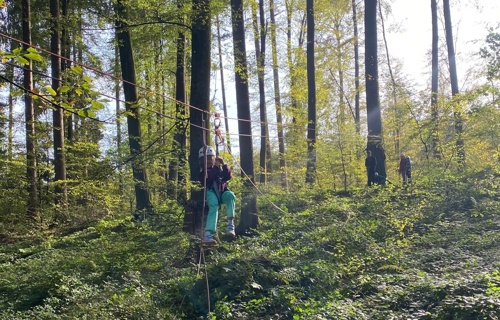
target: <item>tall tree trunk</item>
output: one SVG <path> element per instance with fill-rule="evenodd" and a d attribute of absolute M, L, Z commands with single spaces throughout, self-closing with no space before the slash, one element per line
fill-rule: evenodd
<path fill-rule="evenodd" d="M 458 80 L 456 66 L 455 50 L 454 48 L 451 17 L 449 0 L 443 0 L 444 16 L 445 23 L 446 41 L 448 52 L 448 56 L 450 75 L 452 93 L 452 97 L 455 98 L 459 93 Z M 453 103 L 455 123 L 456 145 L 458 162 L 461 167 L 465 162 L 465 153 L 464 142 L 462 137 L 463 129 L 463 119 L 460 102 L 455 99 L 451 102 Z"/>
<path fill-rule="evenodd" d="M 62 38 L 61 53 L 64 59 L 61 62 L 61 69 L 62 73 L 70 67 L 71 47 L 70 38 L 69 33 L 67 27 L 67 23 L 64 23 L 62 27 L 61 40 Z M 66 117 L 66 123 L 67 129 L 66 127 L 67 140 L 70 145 L 73 140 L 73 117 L 70 112 Z M 68 12 L 68 8 L 69 0 L 61 0 L 62 8 L 62 17 L 65 21 L 69 21 Z M 83 61 L 77 61 L 80 63 Z"/>
<path fill-rule="evenodd" d="M 183 202 L 186 200 L 186 178 L 182 169 L 186 162 L 187 131 L 186 116 L 187 115 L 186 108 L 185 71 L 185 34 L 179 31 L 177 41 L 176 78 L 176 89 L 175 93 L 176 105 L 176 126 L 172 148 L 174 151 L 174 159 L 170 164 L 169 180 L 170 180 L 172 188 L 171 193 L 173 198 Z"/>
<path fill-rule="evenodd" d="M 368 134 L 367 141 L 367 150 L 370 150 L 377 160 L 377 172 L 381 175 L 386 176 L 385 159 L 385 153 L 383 147 L 381 114 L 379 96 L 378 73 L 378 53 L 377 30 L 377 0 L 365 0 L 365 64 L 366 97 Z"/>
<path fill-rule="evenodd" d="M 66 178 L 66 171 L 64 123 L 64 116 L 62 108 L 58 107 L 53 111 L 53 128 L 54 150 L 55 188 L 55 196 L 56 212 L 57 219 L 66 219 L 67 209 L 67 190 L 65 182 Z M 51 32 L 51 52 L 52 88 L 57 94 L 56 99 L 60 103 L 60 94 L 58 93 L 61 83 L 61 44 L 59 32 L 60 26 L 59 0 L 50 0 L 50 10 L 52 19 Z"/>
<path fill-rule="evenodd" d="M 231 14 L 233 38 L 235 69 L 235 80 L 238 122 L 241 166 L 242 175 L 244 175 L 245 189 L 242 194 L 242 205 L 241 218 L 237 228 L 237 233 L 243 233 L 258 226 L 258 217 L 256 197 L 252 190 L 254 183 L 253 151 L 250 109 L 248 79 L 247 61 L 246 52 L 244 23 L 243 10 L 243 0 L 231 0 Z"/>
<path fill-rule="evenodd" d="M 133 177 L 135 181 L 136 209 L 134 216 L 136 219 L 145 218 L 145 215 L 150 213 L 152 209 L 152 205 L 150 201 L 150 195 L 147 186 L 147 176 L 144 168 L 141 132 L 139 113 L 139 108 L 135 105 L 139 102 L 137 93 L 135 67 L 133 52 L 130 34 L 126 23 L 121 20 L 125 12 L 124 4 L 119 0 L 114 8 L 117 15 L 117 19 L 115 24 L 117 41 L 119 45 L 120 61 L 123 82 L 123 86 L 127 115 L 127 125 L 129 140 L 130 155 L 132 162 Z"/>
<path fill-rule="evenodd" d="M 382 30 L 382 34 L 384 42 L 384 47 L 386 52 L 386 56 L 389 73 L 391 81 L 392 89 L 392 98 L 393 108 L 395 112 L 396 116 L 395 120 L 397 124 L 396 131 L 394 135 L 396 140 L 395 141 L 396 155 L 399 155 L 401 153 L 400 146 L 400 135 L 401 129 L 404 124 L 401 119 L 397 115 L 398 106 L 397 93 L 398 90 L 397 85 L 392 69 L 390 58 L 388 45 L 386 37 L 385 28 L 381 4 L 379 1 L 378 5 L 381 24 Z"/>
<path fill-rule="evenodd" d="M 231 147 L 228 120 L 227 104 L 226 97 L 225 85 L 224 74 L 224 70 L 222 52 L 221 38 L 220 29 L 219 17 L 217 15 L 217 29 L 218 49 L 219 63 L 220 67 L 221 83 L 221 88 L 223 107 L 225 125 L 226 137 L 226 144 L 230 152 L 230 145 Z"/>
<path fill-rule="evenodd" d="M 257 16 L 257 10 L 255 2 L 252 3 L 252 16 L 254 32 L 256 58 L 258 79 L 259 97 L 260 121 L 261 132 L 260 147 L 260 167 L 261 171 L 260 178 L 260 182 L 265 184 L 269 173 L 271 170 L 270 147 L 268 126 L 265 90 L 264 82 L 265 60 L 265 26 L 263 4 L 263 0 L 259 0 L 258 4 L 260 20 L 260 27 Z"/>
<path fill-rule="evenodd" d="M 437 4 L 437 0 L 431 0 L 432 29 L 432 51 L 431 92 L 431 117 L 433 125 L 432 128 L 432 147 L 433 157 L 436 159 L 441 159 L 441 155 L 439 151 L 438 120 L 439 122 L 438 103 L 438 82 L 439 77 L 438 70 L 439 60 L 438 43 L 439 39 L 438 34 L 438 23 Z"/>
<path fill-rule="evenodd" d="M 311 184 L 315 182 L 316 174 L 316 150 L 315 146 L 316 142 L 316 94 L 315 71 L 315 65 L 314 56 L 315 52 L 314 39 L 314 31 L 315 26 L 314 22 L 314 0 L 307 0 L 306 8 L 307 12 L 307 71 L 308 93 L 308 118 L 307 133 L 308 153 L 306 175 L 306 182 Z"/>
<path fill-rule="evenodd" d="M 33 88 L 32 64 L 30 60 L 24 68 L 24 75 L 23 86 L 27 91 L 24 96 L 25 102 L 25 115 L 27 170 L 26 174 L 28 185 L 28 192 L 27 215 L 29 219 L 36 220 L 39 215 L 38 190 L 37 169 L 36 153 L 35 118 L 34 104 L 31 95 Z M 22 23 L 23 43 L 23 51 L 26 51 L 31 43 L 31 17 L 30 0 L 22 0 Z"/>
<path fill-rule="evenodd" d="M 278 63 L 278 58 L 276 36 L 276 25 L 274 9 L 275 5 L 273 0 L 269 0 L 270 12 L 270 18 L 271 22 L 270 26 L 271 36 L 272 58 L 273 70 L 274 98 L 276 114 L 277 124 L 278 141 L 279 155 L 279 165 L 281 173 L 281 185 L 286 188 L 288 188 L 287 170 L 286 166 L 285 151 L 285 147 L 283 129 L 282 109 L 281 105 L 280 90 L 279 78 Z"/>
<path fill-rule="evenodd" d="M 355 119 L 356 131 L 359 135 L 361 133 L 360 120 L 360 95 L 359 90 L 360 92 L 359 75 L 359 43 L 357 15 L 356 0 L 352 0 L 353 23 L 354 41 L 354 51 L 355 85 Z"/>
<path fill-rule="evenodd" d="M 210 90 L 211 44 L 211 27 L 210 0 L 193 0 L 192 4 L 194 9 L 192 24 L 192 43 L 191 70 L 194 70 L 191 74 L 190 104 L 196 108 L 190 108 L 190 120 L 191 124 L 190 133 L 190 152 L 189 157 L 191 180 L 194 181 L 198 179 L 199 167 L 198 151 L 203 145 L 203 141 L 210 142 L 209 127 L 207 116 L 210 104 Z"/>

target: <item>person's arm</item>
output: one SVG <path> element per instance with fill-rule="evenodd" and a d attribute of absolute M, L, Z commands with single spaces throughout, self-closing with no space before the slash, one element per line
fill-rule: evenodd
<path fill-rule="evenodd" d="M 216 160 L 216 166 L 222 169 L 222 180 L 224 181 L 228 181 L 232 179 L 232 173 L 228 165 L 224 163 L 224 162 L 223 158 L 219 157 L 217 157 Z"/>

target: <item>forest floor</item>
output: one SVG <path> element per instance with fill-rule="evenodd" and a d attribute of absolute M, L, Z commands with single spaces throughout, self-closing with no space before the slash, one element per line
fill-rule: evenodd
<path fill-rule="evenodd" d="M 250 236 L 239 236 L 233 240 L 223 238 L 219 246 L 200 252 L 197 238 L 181 232 L 182 208 L 159 214 L 139 224 L 133 222 L 128 218 L 103 220 L 76 232 L 54 234 L 40 233 L 14 240 L 4 237 L 0 252 L 0 319 L 326 319 L 500 319 L 500 187 L 494 178 L 473 178 L 465 182 L 450 180 L 404 188 L 392 186 L 364 189 L 342 194 L 311 189 L 290 195 L 267 192 L 266 199 L 259 198 L 260 227 Z M 282 208 L 286 213 L 276 210 L 270 202 Z M 221 220 L 220 229 L 226 228 Z"/>

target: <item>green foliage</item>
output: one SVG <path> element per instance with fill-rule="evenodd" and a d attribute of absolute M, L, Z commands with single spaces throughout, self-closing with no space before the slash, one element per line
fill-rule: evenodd
<path fill-rule="evenodd" d="M 356 190 L 336 191 L 312 187 L 300 189 L 290 195 L 281 188 L 268 185 L 259 197 L 260 226 L 253 237 L 240 236 L 228 243 L 223 237 L 220 246 L 200 254 L 198 242 L 180 231 L 182 223 L 182 207 L 172 201 L 160 206 L 156 213 L 138 225 L 125 218 L 109 191 L 113 186 L 96 178 L 76 184 L 69 189 L 76 209 L 72 226 L 21 237 L 4 237 L 0 257 L 0 319 L 26 319 L 31 318 L 64 319 L 74 318 L 133 319 L 347 319 L 498 319 L 500 307 L 499 234 L 500 185 L 495 167 L 490 170 L 423 176 L 416 183 L 403 187 L 391 185 Z"/>

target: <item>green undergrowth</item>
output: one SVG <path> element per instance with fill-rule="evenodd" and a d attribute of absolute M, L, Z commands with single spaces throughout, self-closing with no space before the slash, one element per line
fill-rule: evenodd
<path fill-rule="evenodd" d="M 479 176 L 464 180 L 448 178 L 437 181 L 427 181 L 405 188 L 391 185 L 340 193 L 326 190 L 309 189 L 287 194 L 269 189 L 259 200 L 261 224 L 252 237 L 239 236 L 233 241 L 224 238 L 217 248 L 200 252 L 195 238 L 180 231 L 181 219 L 168 211 L 157 215 L 138 225 L 126 219 L 106 220 L 72 234 L 34 237 L 3 245 L 0 251 L 0 319 L 465 319 L 500 319 L 500 188 L 496 176 Z"/>

